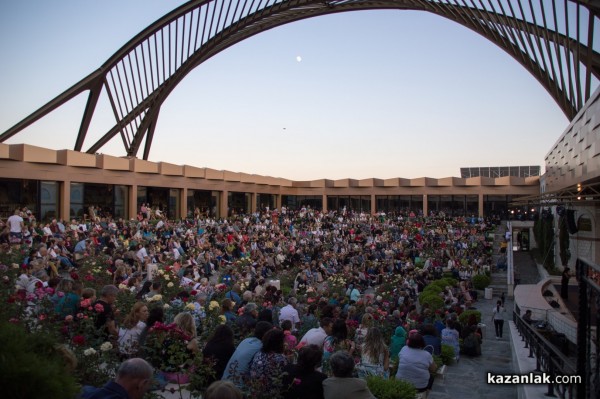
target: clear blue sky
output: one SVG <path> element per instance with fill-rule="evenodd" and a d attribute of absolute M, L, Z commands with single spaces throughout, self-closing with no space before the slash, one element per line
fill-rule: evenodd
<path fill-rule="evenodd" d="M 352 178 L 435 177 L 459 176 L 460 166 L 544 165 L 544 157 L 569 123 L 552 98 L 526 70 L 503 51 L 474 32 L 441 17 L 426 12 L 385 10 L 352 12 L 304 20 L 259 34 L 213 57 L 190 73 L 163 104 L 149 160 L 303 180 Z M 0 132 L 4 131 L 95 70 L 133 36 L 184 1 L 166 0 L 30 0 L 0 2 Z M 6 142 L 31 144 L 54 149 L 73 148 L 86 97 L 82 95 Z M 85 150 L 108 128 L 100 115 L 85 143 Z M 125 154 L 119 138 L 100 151 L 117 157 Z"/>

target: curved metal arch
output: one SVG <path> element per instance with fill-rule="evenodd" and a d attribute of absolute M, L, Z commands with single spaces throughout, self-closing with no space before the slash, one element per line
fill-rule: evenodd
<path fill-rule="evenodd" d="M 600 78 L 600 54 L 594 50 L 594 25 L 600 9 L 600 0 L 554 0 L 550 3 L 543 0 L 466 0 L 199 0 L 192 0 L 162 17 L 129 41 L 97 70 L 1 135 L 1 143 L 82 92 L 90 91 L 74 148 L 81 151 L 93 115 L 102 90 L 106 90 L 116 121 L 115 125 L 86 151 L 94 154 L 117 134 L 121 136 L 127 155 L 135 157 L 145 138 L 143 159 L 148 159 L 153 136 L 161 105 L 172 91 L 190 71 L 221 51 L 260 32 L 303 19 L 340 12 L 382 9 L 401 9 L 427 11 L 454 21 L 480 34 L 497 45 L 519 62 L 536 78 L 555 100 L 568 118 L 572 119 L 590 96 L 592 77 Z M 576 12 L 575 27 L 569 26 L 573 17 Z M 587 28 L 587 35 L 582 38 L 580 32 Z"/>

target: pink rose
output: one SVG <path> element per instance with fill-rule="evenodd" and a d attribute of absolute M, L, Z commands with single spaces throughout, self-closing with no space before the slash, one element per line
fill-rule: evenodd
<path fill-rule="evenodd" d="M 104 312 L 104 306 L 102 304 L 98 303 L 95 306 L 94 304 L 94 308 L 96 312 L 100 313 Z"/>

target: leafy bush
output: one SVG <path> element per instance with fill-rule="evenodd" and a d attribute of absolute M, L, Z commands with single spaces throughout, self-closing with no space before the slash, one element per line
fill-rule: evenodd
<path fill-rule="evenodd" d="M 477 319 L 477 322 L 480 323 L 481 321 L 481 312 L 476 310 L 466 310 L 460 314 L 458 318 L 460 323 L 464 326 L 465 325 L 466 325 L 471 315 L 475 315 Z"/>
<path fill-rule="evenodd" d="M 440 355 L 443 364 L 450 365 L 454 360 L 456 355 L 455 354 L 454 349 L 451 345 L 442 344 L 441 349 L 441 355 Z"/>
<path fill-rule="evenodd" d="M 50 335 L 42 333 L 27 333 L 19 326 L 4 322 L 0 324 L 0 341 L 3 345 L 2 354 L 0 358 L 0 383 L 4 398 L 26 398 L 30 399 L 45 398 L 72 398 L 78 393 L 79 387 L 72 375 L 73 370 L 67 368 L 65 358 L 60 354 L 67 353 L 63 347 L 59 347 Z"/>
<path fill-rule="evenodd" d="M 491 282 L 491 278 L 489 276 L 485 275 L 477 275 L 473 276 L 472 281 L 474 288 L 478 290 L 483 290 L 488 287 Z"/>
<path fill-rule="evenodd" d="M 444 300 L 438 295 L 440 294 L 429 293 L 423 292 L 419 297 L 419 302 L 422 306 L 426 304 L 428 304 L 431 310 L 432 309 L 439 309 L 443 307 L 444 305 Z"/>
<path fill-rule="evenodd" d="M 376 398 L 381 399 L 414 399 L 416 395 L 416 390 L 413 385 L 405 381 L 393 379 L 386 379 L 376 376 L 369 376 L 366 380 L 369 389 Z"/>

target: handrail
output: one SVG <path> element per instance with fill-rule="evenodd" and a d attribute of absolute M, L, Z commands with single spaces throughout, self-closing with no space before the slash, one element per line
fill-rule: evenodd
<path fill-rule="evenodd" d="M 572 384 L 560 384 L 554 383 L 555 376 L 562 375 L 577 375 L 577 368 L 575 362 L 560 352 L 558 348 L 550 342 L 531 325 L 524 320 L 515 310 L 513 313 L 513 320 L 522 339 L 525 343 L 525 348 L 529 348 L 529 358 L 536 358 L 536 372 L 543 372 L 549 375 L 552 382 L 548 384 L 546 396 L 556 396 L 557 393 L 560 398 L 566 398 L 573 399 L 577 397 L 578 385 Z"/>

